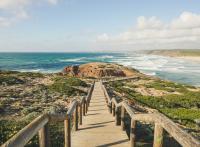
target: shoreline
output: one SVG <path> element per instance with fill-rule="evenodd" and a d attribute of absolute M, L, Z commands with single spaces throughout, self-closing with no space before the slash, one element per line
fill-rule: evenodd
<path fill-rule="evenodd" d="M 184 60 L 196 62 L 200 63 L 200 56 L 178 56 L 174 58 L 184 59 L 182 60 Z"/>

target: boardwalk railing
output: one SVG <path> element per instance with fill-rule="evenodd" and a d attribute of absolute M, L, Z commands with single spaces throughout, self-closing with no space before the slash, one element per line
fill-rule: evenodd
<path fill-rule="evenodd" d="M 84 117 L 87 112 L 90 101 L 94 86 L 94 84 L 92 84 L 86 97 L 84 97 L 79 101 L 75 99 L 72 102 L 67 112 L 68 113 L 64 115 L 58 114 L 44 114 L 40 116 L 35 119 L 29 124 L 21 130 L 10 139 L 1 146 L 4 147 L 20 147 L 25 146 L 38 132 L 39 136 L 39 143 L 40 147 L 49 147 L 51 142 L 50 139 L 49 128 L 49 124 L 53 121 L 64 121 L 64 135 L 65 147 L 71 147 L 71 124 L 72 116 L 75 116 L 73 117 L 74 123 L 74 128 L 77 132 L 78 128 L 79 123 L 81 126 L 82 122 L 82 117 L 83 115 Z"/>
<path fill-rule="evenodd" d="M 154 123 L 155 124 L 154 131 L 154 139 L 153 146 L 156 147 L 162 147 L 163 143 L 163 131 L 166 130 L 178 143 L 184 147 L 200 147 L 200 142 L 182 129 L 175 123 L 171 120 L 162 114 L 156 111 L 152 113 L 145 113 L 135 114 L 136 110 L 135 110 L 124 101 L 123 101 L 119 103 L 117 102 L 116 98 L 110 98 L 104 85 L 102 83 L 102 87 L 106 98 L 107 105 L 109 109 L 109 112 L 112 113 L 115 118 L 116 125 L 121 125 L 122 130 L 125 130 L 125 113 L 126 113 L 130 116 L 131 120 L 130 129 L 130 141 L 131 147 L 135 147 L 135 138 L 136 122 L 139 121 Z"/>
<path fill-rule="evenodd" d="M 118 81 L 131 80 L 137 80 L 140 78 L 137 76 L 132 76 L 130 77 L 118 77 L 107 79 L 103 79 L 101 80 L 103 84 L 104 83 L 113 82 Z"/>

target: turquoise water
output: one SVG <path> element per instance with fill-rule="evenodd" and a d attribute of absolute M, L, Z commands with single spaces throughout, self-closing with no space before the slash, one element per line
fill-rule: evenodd
<path fill-rule="evenodd" d="M 178 82 L 185 83 L 197 86 L 200 86 L 200 63 L 173 58 L 154 55 L 149 55 L 134 53 L 125 54 L 121 53 L 0 53 L 0 70 L 13 70 L 22 71 L 41 72 L 48 73 L 61 71 L 64 67 L 68 65 L 81 64 L 91 62 L 113 62 L 121 64 L 127 66 L 135 68 L 146 74 L 151 75 L 157 76 L 164 79 L 172 80 Z"/>

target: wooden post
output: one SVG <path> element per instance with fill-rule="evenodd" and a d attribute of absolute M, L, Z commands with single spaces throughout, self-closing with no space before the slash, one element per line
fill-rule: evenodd
<path fill-rule="evenodd" d="M 113 113 L 113 115 L 114 117 L 116 112 L 115 109 L 115 104 L 113 104 L 113 109 L 112 107 L 113 111 L 112 109 Z"/>
<path fill-rule="evenodd" d="M 131 119 L 130 132 L 130 146 L 132 147 L 136 147 L 135 135 L 136 125 L 136 121 L 133 119 Z"/>
<path fill-rule="evenodd" d="M 80 104 L 79 109 L 79 124 L 82 125 L 82 104 Z"/>
<path fill-rule="evenodd" d="M 49 129 L 48 122 L 44 127 L 39 130 L 39 143 L 40 147 L 50 147 L 50 138 Z"/>
<path fill-rule="evenodd" d="M 121 110 L 121 128 L 124 132 L 125 128 L 125 121 L 124 123 L 125 119 L 125 109 L 122 105 Z"/>
<path fill-rule="evenodd" d="M 121 123 L 119 111 L 119 108 L 117 106 L 115 109 L 115 114 L 116 112 L 115 117 L 115 123 L 116 125 L 120 125 Z"/>
<path fill-rule="evenodd" d="M 109 106 L 109 110 L 112 115 L 112 105 L 113 105 L 111 101 L 110 105 L 107 106 Z"/>
<path fill-rule="evenodd" d="M 154 134 L 154 140 L 153 147 L 162 147 L 163 143 L 163 129 L 161 125 L 157 123 L 155 123 Z"/>
<path fill-rule="evenodd" d="M 74 130 L 77 131 L 78 129 L 78 106 L 77 104 L 75 109 L 74 116 Z"/>
<path fill-rule="evenodd" d="M 85 99 L 83 102 L 83 115 L 85 116 L 86 115 L 85 108 Z"/>
<path fill-rule="evenodd" d="M 87 99 L 85 105 L 86 103 L 86 114 L 88 111 L 88 102 Z"/>
<path fill-rule="evenodd" d="M 71 147 L 71 124 L 70 120 L 71 122 L 70 117 L 66 117 L 68 118 L 64 121 L 64 129 L 65 127 L 64 134 L 65 132 L 64 136 L 65 142 L 65 147 Z"/>

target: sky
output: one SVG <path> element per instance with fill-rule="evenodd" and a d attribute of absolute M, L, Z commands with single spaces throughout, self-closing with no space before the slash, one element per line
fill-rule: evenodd
<path fill-rule="evenodd" d="M 3 52 L 77 52 L 113 51 L 118 52 L 153 49 L 200 49 L 200 0 L 0 0 L 0 51 Z"/>

